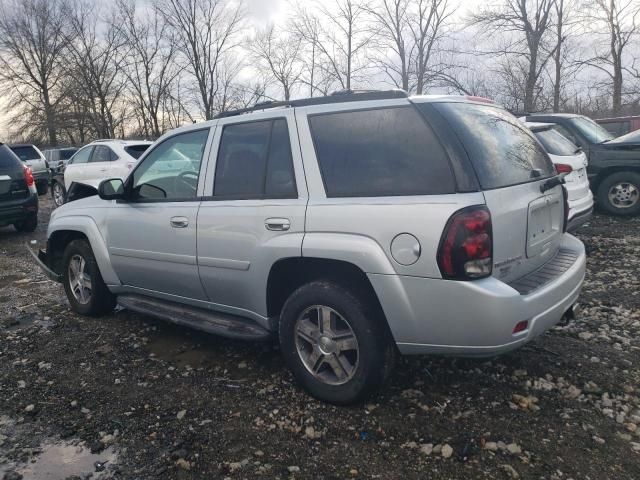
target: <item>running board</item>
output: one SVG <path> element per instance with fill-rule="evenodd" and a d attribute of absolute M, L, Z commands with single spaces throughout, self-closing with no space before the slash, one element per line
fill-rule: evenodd
<path fill-rule="evenodd" d="M 229 338 L 248 340 L 266 340 L 271 338 L 271 333 L 253 321 L 242 317 L 203 309 L 191 306 L 140 295 L 125 294 L 117 296 L 117 300 L 119 304 L 129 310 L 162 319 L 167 321 Z"/>

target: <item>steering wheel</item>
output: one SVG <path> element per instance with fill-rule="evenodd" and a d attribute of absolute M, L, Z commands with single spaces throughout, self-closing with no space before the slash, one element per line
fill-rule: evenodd
<path fill-rule="evenodd" d="M 183 190 L 183 186 L 185 186 L 194 193 L 196 192 L 197 188 L 198 176 L 198 172 L 192 171 L 183 171 L 175 178 L 174 185 L 174 189 L 176 192 L 180 192 Z"/>

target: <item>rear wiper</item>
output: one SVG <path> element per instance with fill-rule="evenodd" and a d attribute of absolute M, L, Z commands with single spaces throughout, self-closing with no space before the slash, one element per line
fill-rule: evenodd
<path fill-rule="evenodd" d="M 565 177 L 568 173 L 562 173 L 550 178 L 541 185 L 540 188 L 541 193 L 544 193 L 549 190 L 559 185 L 562 185 L 566 183 Z"/>

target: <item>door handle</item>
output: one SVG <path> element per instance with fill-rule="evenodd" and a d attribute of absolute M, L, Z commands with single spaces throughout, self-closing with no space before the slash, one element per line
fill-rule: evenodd
<path fill-rule="evenodd" d="M 290 229 L 290 223 L 289 219 L 283 218 L 269 218 L 265 220 L 265 229 L 273 231 L 285 231 Z"/>
<path fill-rule="evenodd" d="M 185 228 L 189 225 L 189 221 L 187 217 L 175 216 L 177 217 L 172 217 L 170 220 L 170 225 L 174 228 Z"/>

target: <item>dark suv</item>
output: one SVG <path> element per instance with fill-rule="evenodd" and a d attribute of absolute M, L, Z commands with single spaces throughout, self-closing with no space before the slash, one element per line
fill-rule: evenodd
<path fill-rule="evenodd" d="M 581 147 L 586 154 L 589 162 L 587 170 L 591 188 L 595 195 L 597 204 L 602 210 L 615 215 L 636 215 L 640 213 L 640 142 L 613 142 L 614 136 L 603 127 L 587 117 L 573 114 L 536 114 L 525 117 L 527 122 L 533 122 L 552 123 L 559 132 Z"/>
<path fill-rule="evenodd" d="M 5 145 L 0 142 L 0 227 L 13 224 L 18 231 L 33 232 L 37 227 L 38 197 L 35 182 L 31 169 L 27 166 Z"/>

